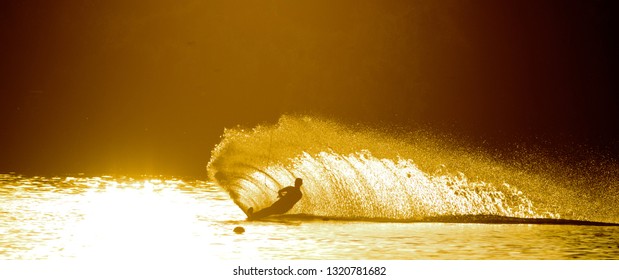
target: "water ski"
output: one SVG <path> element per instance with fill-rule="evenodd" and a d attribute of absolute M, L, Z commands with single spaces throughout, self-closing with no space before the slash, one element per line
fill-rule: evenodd
<path fill-rule="evenodd" d="M 248 208 L 246 214 L 249 220 L 256 220 L 264 218 L 272 215 L 276 215 L 283 214 L 289 211 L 300 198 L 293 195 L 286 195 L 278 200 L 270 206 L 259 211 L 255 212 L 254 211 L 253 207 Z"/>

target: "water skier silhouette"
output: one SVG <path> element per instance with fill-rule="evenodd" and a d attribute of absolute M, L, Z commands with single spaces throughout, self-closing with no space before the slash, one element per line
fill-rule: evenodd
<path fill-rule="evenodd" d="M 279 199 L 270 206 L 259 211 L 254 213 L 253 207 L 251 207 L 247 210 L 248 220 L 253 220 L 263 218 L 272 215 L 283 214 L 290 210 L 302 197 L 302 193 L 300 188 L 303 183 L 302 178 L 296 178 L 294 186 L 289 186 L 279 190 L 278 193 L 278 197 Z"/>

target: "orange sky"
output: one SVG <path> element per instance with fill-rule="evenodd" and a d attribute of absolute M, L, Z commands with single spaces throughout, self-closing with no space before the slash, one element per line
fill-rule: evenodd
<path fill-rule="evenodd" d="M 1 65 L 0 76 L 2 140 L 0 172 L 55 173 L 78 172 L 141 172 L 204 175 L 204 166 L 224 127 L 273 122 L 283 113 L 306 113 L 338 118 L 350 122 L 398 124 L 412 129 L 420 125 L 490 141 L 499 146 L 514 139 L 545 139 L 614 147 L 619 138 L 618 107 L 616 100 L 617 48 L 613 27 L 617 17 L 612 1 L 173 1 L 42 1 L 33 4 L 9 0 L 0 4 Z"/>

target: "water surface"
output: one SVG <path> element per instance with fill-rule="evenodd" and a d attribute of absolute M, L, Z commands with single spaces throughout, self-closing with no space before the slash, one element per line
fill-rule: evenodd
<path fill-rule="evenodd" d="M 204 181 L 172 178 L 82 177 L 28 177 L 6 174 L 0 176 L 0 259 L 81 259 L 86 260 L 127 259 L 225 259 L 272 260 L 296 259 L 619 259 L 619 227 L 611 226 L 512 224 L 371 222 L 365 221 L 285 218 L 248 222 L 242 212 L 221 187 Z M 245 227 L 245 234 L 235 234 L 232 230 L 238 226 Z"/>

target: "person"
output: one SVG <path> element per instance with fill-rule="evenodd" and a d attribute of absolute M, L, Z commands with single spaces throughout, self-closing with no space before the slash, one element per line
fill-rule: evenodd
<path fill-rule="evenodd" d="M 272 215 L 283 214 L 290 210 L 302 197 L 301 187 L 303 183 L 302 178 L 296 178 L 294 186 L 289 186 L 279 190 L 278 193 L 278 197 L 279 199 L 270 206 L 259 211 L 254 213 L 253 211 L 253 207 L 250 207 L 247 212 L 248 218 L 249 220 L 253 220 L 263 218 Z"/>

